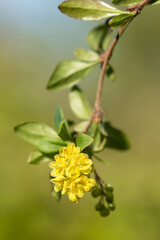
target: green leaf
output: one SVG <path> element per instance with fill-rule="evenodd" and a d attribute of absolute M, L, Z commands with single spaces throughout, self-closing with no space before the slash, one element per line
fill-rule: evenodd
<path fill-rule="evenodd" d="M 109 63 L 106 68 L 106 73 L 107 77 L 112 81 L 116 81 L 115 80 L 116 76 L 115 78 L 115 73 L 113 68 Z"/>
<path fill-rule="evenodd" d="M 76 139 L 76 144 L 79 148 L 80 146 L 81 151 L 83 151 L 83 149 L 84 149 L 90 145 L 91 145 L 94 140 L 89 136 L 83 133 L 82 133 L 78 135 Z"/>
<path fill-rule="evenodd" d="M 112 3 L 123 6 L 132 5 L 142 2 L 142 0 L 112 0 Z M 153 0 L 151 1 L 147 4 L 152 5 L 159 3 L 160 3 L 160 0 L 156 1 L 158 0 Z"/>
<path fill-rule="evenodd" d="M 134 18 L 132 17 L 136 14 L 132 13 L 127 13 L 129 14 L 121 14 L 112 18 L 109 22 L 109 26 L 110 25 L 113 27 L 118 27 L 124 25 L 132 18 Z"/>
<path fill-rule="evenodd" d="M 52 191 L 52 193 L 51 193 L 55 200 L 60 201 L 61 197 L 61 191 L 57 192 L 54 191 L 54 188 L 55 184 L 53 184 Z"/>
<path fill-rule="evenodd" d="M 60 148 L 63 146 L 66 146 L 67 144 L 65 142 L 57 143 L 50 139 L 51 138 L 44 138 L 46 137 L 42 138 L 39 142 L 37 146 L 37 149 L 41 152 L 45 154 L 58 153 Z"/>
<path fill-rule="evenodd" d="M 93 146 L 93 150 L 95 153 L 98 149 L 101 142 L 101 134 L 98 128 L 97 127 L 96 132 L 94 137 L 94 141 L 92 145 Z"/>
<path fill-rule="evenodd" d="M 100 59 L 99 54 L 98 54 L 95 52 L 90 50 L 80 49 L 76 49 L 74 52 L 75 56 L 79 59 L 86 62 L 100 62 Z"/>
<path fill-rule="evenodd" d="M 127 5 L 132 5 L 133 3 L 133 5 L 138 3 L 142 1 L 140 0 L 112 0 L 113 5 L 114 4 L 126 6 Z"/>
<path fill-rule="evenodd" d="M 88 121 L 85 121 L 81 122 L 77 124 L 73 127 L 73 130 L 77 132 L 83 132 L 83 130 L 87 127 Z"/>
<path fill-rule="evenodd" d="M 104 24 L 102 25 L 101 25 L 95 28 L 88 34 L 87 39 L 88 42 L 91 47 L 94 51 L 101 52 L 106 50 L 110 42 L 111 38 L 112 35 L 109 27 L 105 24 Z"/>
<path fill-rule="evenodd" d="M 106 137 L 108 136 L 108 134 L 105 128 L 105 122 L 100 122 L 99 125 L 99 129 L 102 135 Z"/>
<path fill-rule="evenodd" d="M 103 151 L 105 147 L 107 142 L 107 138 L 105 137 L 104 136 L 101 140 L 101 141 L 98 147 L 93 151 L 98 152 L 99 152 Z"/>
<path fill-rule="evenodd" d="M 15 127 L 14 130 L 17 135 L 24 140 L 34 145 L 37 145 L 42 138 L 43 137 L 47 137 L 51 139 L 56 142 L 61 142 L 61 140 L 57 135 L 57 134 L 53 129 L 42 123 L 36 122 L 28 122 L 21 124 Z"/>
<path fill-rule="evenodd" d="M 62 109 L 58 106 L 56 109 L 54 116 L 54 123 L 58 134 L 61 138 L 62 139 L 65 141 L 69 140 L 73 140 L 72 139 L 68 123 L 67 122 L 64 117 L 64 115 Z"/>
<path fill-rule="evenodd" d="M 65 1 L 59 5 L 59 8 L 61 12 L 71 17 L 88 21 L 98 20 L 106 18 L 113 16 L 115 16 L 123 12 L 113 7 L 106 3 L 101 1 L 89 0 L 67 0 L 69 1 Z"/>
<path fill-rule="evenodd" d="M 102 123 L 106 132 L 106 134 L 108 134 L 107 138 L 106 147 L 110 148 L 114 148 L 120 150 L 126 150 L 130 148 L 130 143 L 127 137 L 123 131 L 122 133 L 122 131 L 111 126 L 112 125 L 108 122 L 104 122 Z"/>
<path fill-rule="evenodd" d="M 44 155 L 40 152 L 36 150 L 35 150 L 32 152 L 31 153 L 29 157 L 27 162 L 30 164 L 37 164 L 49 162 L 52 160 L 50 158 Z"/>
<path fill-rule="evenodd" d="M 94 139 L 97 131 L 98 125 L 95 121 L 92 121 L 92 122 L 87 130 L 86 134 L 87 132 L 87 136 L 88 135 Z"/>
<path fill-rule="evenodd" d="M 63 120 L 60 122 L 58 134 L 61 138 L 62 139 L 65 141 L 66 141 L 72 140 L 72 137 L 70 132 L 69 127 L 66 120 Z"/>
<path fill-rule="evenodd" d="M 64 61 L 58 64 L 58 65 L 55 69 L 48 83 L 47 87 L 48 89 L 57 90 L 68 88 L 76 84 L 81 81 L 84 77 L 88 75 L 91 70 L 97 63 L 98 62 L 86 63 L 81 61 L 75 60 L 67 60 L 69 61 Z"/>
<path fill-rule="evenodd" d="M 92 138 L 93 139 L 94 139 L 93 143 L 92 144 L 92 148 L 93 152 L 98 152 L 103 150 L 106 144 L 107 139 L 102 138 L 101 135 L 100 130 L 99 132 L 98 124 L 96 122 L 92 121 L 92 122 L 87 130 L 86 134 Z M 75 126 L 74 129 L 77 132 L 82 132 L 86 127 L 88 123 L 88 121 L 84 121 L 80 123 Z"/>
<path fill-rule="evenodd" d="M 99 127 L 98 126 L 94 137 L 94 141 L 92 145 L 93 152 L 98 152 L 102 151 L 105 147 L 107 140 L 107 138 L 102 136 L 101 132 L 100 131 Z"/>
<path fill-rule="evenodd" d="M 160 4 L 160 0 L 155 0 L 151 1 L 151 4 L 153 5 Z"/>
<path fill-rule="evenodd" d="M 92 109 L 87 99 L 84 95 L 82 91 L 79 87 L 76 86 L 71 89 L 69 96 L 70 105 L 73 112 L 79 119 L 85 120 L 89 119 L 92 113 Z"/>

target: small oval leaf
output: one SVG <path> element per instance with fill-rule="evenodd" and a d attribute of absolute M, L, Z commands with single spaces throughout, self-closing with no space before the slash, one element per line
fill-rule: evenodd
<path fill-rule="evenodd" d="M 82 91 L 79 87 L 76 86 L 72 88 L 69 95 L 69 100 L 71 108 L 74 114 L 80 119 L 84 120 L 88 120 L 90 117 L 92 113 L 92 109 L 87 99 L 84 95 Z"/>
<path fill-rule="evenodd" d="M 75 131 L 78 133 L 83 132 L 83 130 L 87 127 L 88 121 L 83 121 L 79 123 L 74 126 L 73 129 Z"/>
<path fill-rule="evenodd" d="M 76 56 L 78 58 L 83 61 L 88 62 L 96 62 L 94 61 L 100 62 L 100 59 L 99 54 L 98 54 L 95 52 L 90 50 L 80 49 L 76 49 L 74 52 L 74 53 Z"/>
<path fill-rule="evenodd" d="M 101 25 L 95 28 L 88 34 L 87 39 L 88 42 L 91 47 L 94 51 L 101 52 L 106 50 L 110 42 L 111 38 L 111 32 L 109 27 L 105 24 L 104 24 L 102 25 Z"/>
<path fill-rule="evenodd" d="M 97 63 L 98 62 L 90 63 L 86 63 L 81 61 L 75 60 L 67 60 L 69 61 L 64 61 L 58 64 L 58 65 L 55 69 L 48 83 L 47 88 L 49 89 L 56 90 L 68 88 L 76 84 L 81 81 L 84 77 L 88 75 L 91 70 Z"/>
<path fill-rule="evenodd" d="M 118 5 L 126 6 L 129 5 L 133 5 L 141 2 L 141 0 L 112 0 L 112 3 Z"/>
<path fill-rule="evenodd" d="M 52 160 L 50 158 L 44 155 L 40 152 L 35 150 L 36 151 L 31 152 L 30 156 L 29 157 L 27 162 L 30 164 L 37 164 L 49 162 Z"/>
<path fill-rule="evenodd" d="M 50 138 L 55 141 L 57 142 L 61 142 L 61 140 L 58 136 L 57 134 L 53 129 L 42 123 L 36 122 L 28 122 L 21 124 L 15 127 L 14 130 L 17 135 L 24 140 L 36 146 L 42 137 L 46 137 Z"/>
<path fill-rule="evenodd" d="M 59 143 L 55 142 L 52 140 L 48 138 L 42 138 L 39 142 L 37 146 L 37 149 L 41 152 L 45 154 L 58 153 L 60 148 L 63 146 L 64 146 L 68 145 L 64 142 Z"/>
<path fill-rule="evenodd" d="M 135 14 L 133 13 L 129 13 L 127 14 L 121 14 L 112 18 L 109 22 L 109 26 L 110 25 L 113 27 L 118 27 L 126 24 L 130 19 L 134 17 Z"/>
<path fill-rule="evenodd" d="M 59 8 L 61 12 L 71 17 L 88 21 L 98 20 L 106 18 L 113 16 L 115 16 L 123 12 L 111 6 L 105 2 L 101 1 L 89 0 L 67 0 L 69 1 L 65 1 L 59 5 Z"/>
<path fill-rule="evenodd" d="M 126 6 L 134 5 L 139 3 L 143 1 L 141 0 L 112 0 L 112 3 L 117 5 Z M 153 0 L 148 3 L 150 5 L 154 5 L 160 3 L 160 0 Z"/>
<path fill-rule="evenodd" d="M 112 126 L 111 125 L 110 123 L 106 121 L 101 123 L 104 130 L 106 131 L 107 137 L 106 147 L 111 148 L 117 149 L 120 150 L 126 150 L 130 148 L 130 143 L 128 138 L 125 133 L 118 129 Z"/>
<path fill-rule="evenodd" d="M 69 140 L 73 140 L 72 139 L 68 123 L 65 119 L 64 116 L 62 109 L 58 106 L 56 109 L 54 116 L 54 122 L 57 132 L 61 139 L 65 141 Z"/>
<path fill-rule="evenodd" d="M 76 139 L 76 144 L 79 148 L 80 146 L 81 151 L 82 151 L 87 147 L 92 144 L 93 140 L 94 142 L 93 138 L 92 138 L 89 136 L 83 133 L 82 133 L 78 135 Z"/>

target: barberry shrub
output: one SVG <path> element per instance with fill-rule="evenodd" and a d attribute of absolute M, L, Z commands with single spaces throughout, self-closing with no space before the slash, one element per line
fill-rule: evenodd
<path fill-rule="evenodd" d="M 94 161 L 104 161 L 97 155 L 106 148 L 110 148 L 114 150 L 126 150 L 130 148 L 130 143 L 125 133 L 115 127 L 105 118 L 103 110 L 101 106 L 101 98 L 104 79 L 107 78 L 113 82 L 115 79 L 115 73 L 110 61 L 113 52 L 122 35 L 131 22 L 138 16 L 146 5 L 151 6 L 160 3 L 160 0 L 113 0 L 112 3 L 119 6 L 125 7 L 125 10 L 121 10 L 102 1 L 96 0 L 66 0 L 59 5 L 59 10 L 70 17 L 87 21 L 98 21 L 104 19 L 104 23 L 97 26 L 88 34 L 87 39 L 89 45 L 91 49 L 76 49 L 74 52 L 77 59 L 64 61 L 60 62 L 56 67 L 51 76 L 47 85 L 47 89 L 55 91 L 70 88 L 69 101 L 71 109 L 75 115 L 80 120 L 77 125 L 71 120 L 66 119 L 60 106 L 57 106 L 54 116 L 54 122 L 55 130 L 43 123 L 37 122 L 27 122 L 19 125 L 14 128 L 16 134 L 21 138 L 35 147 L 28 159 L 28 163 L 32 164 L 49 163 L 50 175 L 50 181 L 52 185 L 52 194 L 55 199 L 59 201 L 62 195 L 67 194 L 70 201 L 78 203 L 80 199 L 86 192 L 90 191 L 92 196 L 99 199 L 94 208 L 103 216 L 108 216 L 115 208 L 113 188 L 110 184 L 106 184 L 101 178 L 94 166 Z M 81 82 L 97 65 L 100 65 L 100 74 L 94 106 L 92 107 L 87 98 L 77 84 Z"/>

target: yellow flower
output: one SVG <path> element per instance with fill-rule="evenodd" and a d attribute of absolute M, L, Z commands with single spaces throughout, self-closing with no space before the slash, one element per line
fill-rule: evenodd
<path fill-rule="evenodd" d="M 91 165 L 92 167 L 93 162 L 92 160 L 88 158 L 88 155 L 84 153 L 81 153 L 75 157 L 75 164 L 83 174 L 87 175 L 91 172 L 92 168 Z"/>
<path fill-rule="evenodd" d="M 51 176 L 55 177 L 61 175 L 65 175 L 65 170 L 67 167 L 69 163 L 65 161 L 67 160 L 63 157 L 58 155 L 57 155 L 53 158 L 55 158 L 55 161 L 50 163 L 49 167 L 50 165 L 50 169 L 51 168 L 53 169 L 51 173 Z"/>
<path fill-rule="evenodd" d="M 59 154 L 55 155 L 55 161 L 50 163 L 50 168 L 52 168 L 51 176 L 55 177 L 51 180 L 55 185 L 54 189 L 56 192 L 61 191 L 62 194 L 68 194 L 69 196 L 70 201 L 74 202 L 78 202 L 79 198 L 83 197 L 85 191 L 90 191 L 96 185 L 96 181 L 95 180 L 88 177 L 91 172 L 93 169 L 93 163 L 91 159 L 89 159 L 88 155 L 84 153 L 80 153 L 80 148 L 76 147 L 74 143 L 68 143 L 67 147 L 61 147 L 59 151 Z"/>
<path fill-rule="evenodd" d="M 60 156 L 64 156 L 66 158 L 73 158 L 78 154 L 80 153 L 80 149 L 79 147 L 75 147 L 75 144 L 73 143 L 68 143 L 67 147 L 61 147 L 59 151 L 60 155 Z"/>
<path fill-rule="evenodd" d="M 57 176 L 56 178 L 52 178 L 50 181 L 55 184 L 54 189 L 55 192 L 58 192 L 62 190 L 63 188 L 64 183 L 65 179 L 65 177 L 63 176 Z"/>
<path fill-rule="evenodd" d="M 81 173 L 80 169 L 76 166 L 75 165 L 71 165 L 67 168 L 66 169 L 66 176 L 69 178 L 75 179 L 79 177 Z"/>
<path fill-rule="evenodd" d="M 74 143 L 70 143 L 66 146 L 68 147 L 61 147 L 59 151 L 59 154 L 55 155 L 55 162 L 50 163 L 50 168 L 52 168 L 51 176 L 55 177 L 59 175 L 68 176 L 66 177 L 72 178 L 74 179 L 78 177 L 82 174 L 88 175 L 92 170 L 92 165 L 93 163 L 91 159 L 89 159 L 88 155 L 83 153 L 80 153 L 80 149 L 79 147 L 75 147 L 75 144 Z"/>
<path fill-rule="evenodd" d="M 96 186 L 96 181 L 93 179 L 91 179 L 84 175 L 83 175 L 78 178 L 69 182 L 71 184 L 68 184 L 68 193 L 70 201 L 75 202 L 77 202 L 78 204 L 79 198 L 83 197 L 83 196 L 85 192 L 85 191 L 89 191 L 94 187 Z"/>

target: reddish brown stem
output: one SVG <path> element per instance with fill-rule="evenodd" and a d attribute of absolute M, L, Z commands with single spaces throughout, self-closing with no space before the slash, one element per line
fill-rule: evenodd
<path fill-rule="evenodd" d="M 102 66 L 102 67 L 99 80 L 98 87 L 96 95 L 95 103 L 93 112 L 92 113 L 90 120 L 89 119 L 88 124 L 86 127 L 83 132 L 86 132 L 93 120 L 94 121 L 98 122 L 102 121 L 103 117 L 103 112 L 100 105 L 102 92 L 103 85 L 106 68 L 107 64 L 108 64 L 117 43 L 131 21 L 138 15 L 139 15 L 141 11 L 151 0 L 144 0 L 142 2 L 132 6 L 127 9 L 129 11 L 134 13 L 133 17 L 129 19 L 129 20 L 125 25 L 121 26 L 118 33 L 107 50 L 107 51 L 103 53 L 100 57 L 100 61 L 103 63 Z"/>

